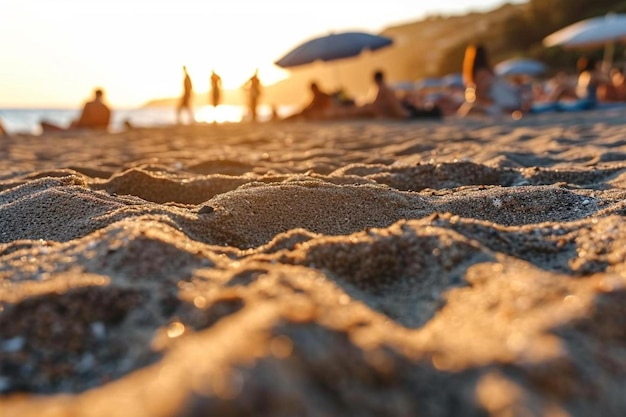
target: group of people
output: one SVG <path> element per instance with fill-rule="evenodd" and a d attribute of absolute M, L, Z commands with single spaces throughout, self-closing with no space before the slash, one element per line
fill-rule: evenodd
<path fill-rule="evenodd" d="M 42 134 L 72 130 L 107 130 L 111 124 L 112 112 L 104 97 L 104 90 L 98 87 L 94 91 L 93 98 L 85 103 L 78 118 L 74 120 L 66 127 L 43 120 L 40 123 Z M 183 65 L 183 91 L 176 109 L 177 122 L 182 124 L 184 112 L 187 116 L 188 123 L 193 123 L 195 119 L 192 106 L 193 90 L 193 84 L 187 68 Z M 257 109 L 261 91 L 261 83 L 257 70 L 244 86 L 248 93 L 250 117 L 252 121 L 257 121 Z M 211 86 L 210 99 L 211 104 L 216 107 L 221 103 L 222 78 L 213 70 L 210 77 Z M 0 122 L 0 136 L 8 134 Z M 126 127 L 132 127 L 129 121 L 125 121 Z"/>
<path fill-rule="evenodd" d="M 411 119 L 418 118 L 438 118 L 442 117 L 442 111 L 437 105 L 429 106 L 421 106 L 409 100 L 403 100 L 392 87 L 386 83 L 384 71 L 376 70 L 373 74 L 373 81 L 376 92 L 373 100 L 358 106 L 354 100 L 347 100 L 343 98 L 341 90 L 335 93 L 324 92 L 314 80 L 310 85 L 311 98 L 308 104 L 298 112 L 287 117 L 286 120 L 302 119 L 307 120 L 317 120 L 363 118 Z"/>
<path fill-rule="evenodd" d="M 584 56 L 577 61 L 577 74 L 575 82 L 571 82 L 569 77 L 564 73 L 557 74 L 548 84 L 548 90 L 533 91 L 526 86 L 516 84 L 502 76 L 497 75 L 490 64 L 486 48 L 482 45 L 469 45 L 465 52 L 463 64 L 463 77 L 466 88 L 465 93 L 465 102 L 459 107 L 457 114 L 461 116 L 477 113 L 492 115 L 509 114 L 520 116 L 525 113 L 541 113 L 551 111 L 574 111 L 589 110 L 597 107 L 600 102 L 626 102 L 626 86 L 623 70 L 614 67 L 608 76 L 602 71 L 601 63 L 592 58 Z"/>
<path fill-rule="evenodd" d="M 374 72 L 373 79 L 377 92 L 374 100 L 359 106 L 346 106 L 336 99 L 338 95 L 322 91 L 317 82 L 310 83 L 311 98 L 309 103 L 300 111 L 286 118 L 311 120 L 353 118 L 379 118 L 408 119 L 428 117 L 433 118 L 456 115 L 462 117 L 474 114 L 480 114 L 492 116 L 511 115 L 515 118 L 519 118 L 526 114 L 554 111 L 579 111 L 597 108 L 600 103 L 617 102 L 626 104 L 626 83 L 623 70 L 616 67 L 607 76 L 602 70 L 601 63 L 589 57 L 581 57 L 577 64 L 577 74 L 574 82 L 563 73 L 558 74 L 547 84 L 549 90 L 534 91 L 531 85 L 496 74 L 490 62 L 486 48 L 479 44 L 471 44 L 466 48 L 462 66 L 463 83 L 465 87 L 464 96 L 460 101 L 444 95 L 439 96 L 426 103 L 419 94 L 406 94 L 403 98 L 385 82 L 383 71 Z"/>
<path fill-rule="evenodd" d="M 451 106 L 444 98 L 427 104 L 409 95 L 402 97 L 386 82 L 384 72 L 380 70 L 375 71 L 372 78 L 376 93 L 372 101 L 358 105 L 341 91 L 330 93 L 323 91 L 315 80 L 310 83 L 311 100 L 300 111 L 284 119 L 322 120 L 356 118 L 385 118 L 394 119 L 437 118 L 453 114 L 463 117 L 475 113 L 490 115 L 512 114 L 520 117 L 524 114 L 558 111 L 585 110 L 595 108 L 599 102 L 626 102 L 626 78 L 622 69 L 614 68 L 606 76 L 598 62 L 588 57 L 581 57 L 577 64 L 577 79 L 573 84 L 564 72 L 557 74 L 547 85 L 547 89 L 532 91 L 497 75 L 491 65 L 486 48 L 479 44 L 472 44 L 466 48 L 463 61 L 462 72 L 465 88 L 464 101 Z M 44 133 L 75 129 L 106 130 L 111 122 L 111 111 L 104 99 L 104 90 L 96 88 L 93 99 L 84 104 L 80 116 L 66 128 L 44 121 L 40 122 Z M 186 111 L 189 124 L 194 122 L 194 114 L 192 106 L 193 86 L 187 68 L 183 66 L 183 91 L 177 106 L 177 122 L 182 124 L 182 114 Z M 257 110 L 262 89 L 257 70 L 243 86 L 247 94 L 249 118 L 253 122 L 258 119 Z M 222 101 L 222 78 L 213 70 L 210 76 L 209 102 L 215 108 Z M 0 124 L 0 136 L 7 133 Z"/>
<path fill-rule="evenodd" d="M 177 123 L 182 124 L 182 113 L 186 111 L 187 115 L 188 123 L 193 123 L 195 119 L 192 106 L 193 90 L 193 83 L 185 65 L 183 68 L 183 92 L 177 107 Z M 250 120 L 254 122 L 258 120 L 258 115 L 257 111 L 261 94 L 262 85 L 258 73 L 257 69 L 252 76 L 247 80 L 243 87 L 247 94 L 248 100 L 248 109 Z M 222 96 L 222 79 L 213 69 L 210 76 L 210 83 L 209 102 L 215 108 L 220 105 Z"/>

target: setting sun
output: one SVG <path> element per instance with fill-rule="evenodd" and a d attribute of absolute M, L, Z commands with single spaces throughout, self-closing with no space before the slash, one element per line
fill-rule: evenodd
<path fill-rule="evenodd" d="M 357 14 L 353 3 L 324 0 L 315 3 L 272 0 L 261 2 L 246 0 L 211 2 L 195 0 L 157 0 L 149 2 L 121 0 L 56 0 L 4 0 L 0 6 L 0 36 L 7 41 L 3 45 L 3 64 L 0 70 L 0 106 L 75 106 L 90 95 L 95 85 L 104 88 L 111 103 L 125 107 L 139 106 L 152 99 L 178 96 L 181 91 L 181 66 L 186 65 L 192 78 L 195 92 L 200 94 L 208 90 L 211 70 L 215 70 L 222 77 L 224 89 L 239 88 L 258 68 L 261 81 L 267 86 L 287 76 L 289 72 L 275 66 L 273 62 L 305 39 L 336 30 L 351 28 L 378 31 L 387 25 L 427 13 L 426 7 L 399 0 L 386 2 L 383 7 L 374 0 L 359 2 Z M 436 6 L 439 10 L 468 8 L 473 2 L 442 1 Z"/>

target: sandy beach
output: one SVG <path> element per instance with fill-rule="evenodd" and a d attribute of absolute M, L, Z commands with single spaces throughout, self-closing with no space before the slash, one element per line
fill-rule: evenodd
<path fill-rule="evenodd" d="M 626 113 L 623 109 L 579 113 L 534 115 L 520 120 L 477 118 L 406 122 L 377 121 L 248 123 L 135 129 L 115 134 L 57 134 L 44 137 L 20 135 L 0 139 L 0 417 L 366 416 L 625 416 L 626 407 Z"/>

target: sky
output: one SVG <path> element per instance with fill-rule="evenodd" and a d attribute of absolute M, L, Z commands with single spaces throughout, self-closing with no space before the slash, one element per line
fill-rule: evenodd
<path fill-rule="evenodd" d="M 0 37 L 3 41 L 0 62 L 0 107 L 75 107 L 92 96 L 95 87 L 105 89 L 107 101 L 117 107 L 137 107 L 154 98 L 179 96 L 182 88 L 182 65 L 187 66 L 196 92 L 208 92 L 210 72 L 214 70 L 221 75 L 224 88 L 238 88 L 258 69 L 261 80 L 267 85 L 288 76 L 288 72 L 277 67 L 272 63 L 300 43 L 319 35 L 346 30 L 360 30 L 376 33 L 390 26 L 419 20 L 429 15 L 442 14 L 460 14 L 472 11 L 486 11 L 502 5 L 506 0 L 439 0 L 433 1 L 381 0 L 1 0 L 0 5 Z M 523 3 L 523 0 L 508 0 L 512 3 Z"/>

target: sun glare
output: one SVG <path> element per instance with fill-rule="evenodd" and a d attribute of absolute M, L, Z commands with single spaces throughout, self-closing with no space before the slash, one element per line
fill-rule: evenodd
<path fill-rule="evenodd" d="M 226 105 L 220 105 L 215 108 L 209 104 L 195 109 L 195 121 L 203 123 L 236 123 L 242 121 L 243 117 L 242 109 L 240 106 Z"/>
<path fill-rule="evenodd" d="M 182 66 L 186 65 L 192 78 L 195 94 L 203 94 L 209 91 L 211 70 L 215 70 L 221 77 L 223 89 L 239 89 L 257 69 L 263 85 L 269 85 L 287 77 L 289 73 L 271 64 L 279 52 L 272 48 L 278 26 L 269 26 L 260 37 L 249 31 L 259 17 L 244 10 L 249 7 L 257 7 L 254 3 L 222 4 L 211 9 L 208 4 L 190 0 L 173 1 L 155 0 L 147 9 L 143 3 L 112 0 L 104 6 L 103 1 L 83 2 L 72 0 L 59 0 L 53 4 L 36 0 L 25 0 L 15 3 L 14 14 L 23 21 L 19 24 L 1 20 L 22 40 L 22 48 L 7 46 L 8 51 L 14 59 L 10 68 L 0 69 L 4 84 L 0 83 L 4 95 L 0 98 L 21 105 L 44 103 L 72 107 L 78 105 L 96 86 L 104 88 L 111 104 L 119 107 L 140 106 L 151 100 L 178 97 L 182 91 Z M 94 22 L 101 22 L 108 30 L 94 30 Z M 49 64 L 43 72 L 42 64 Z"/>
<path fill-rule="evenodd" d="M 155 0 L 148 2 L 129 0 L 2 0 L 0 6 L 0 36 L 13 40 L 2 47 L 6 65 L 0 66 L 0 105 L 42 105 L 77 106 L 96 86 L 104 88 L 111 104 L 117 107 L 139 106 L 156 99 L 179 97 L 182 91 L 182 65 L 188 66 L 196 94 L 208 93 L 212 69 L 221 76 L 223 89 L 239 89 L 258 68 L 262 85 L 271 85 L 289 76 L 289 72 L 276 66 L 272 63 L 303 39 L 350 25 L 371 25 L 380 20 L 389 19 L 374 6 L 374 0 L 366 0 L 363 13 L 352 13 L 352 4 L 323 0 L 314 6 L 280 0 L 235 0 L 219 2 L 209 2 L 198 0 Z M 390 1 L 387 6 L 404 9 L 413 2 Z"/>

